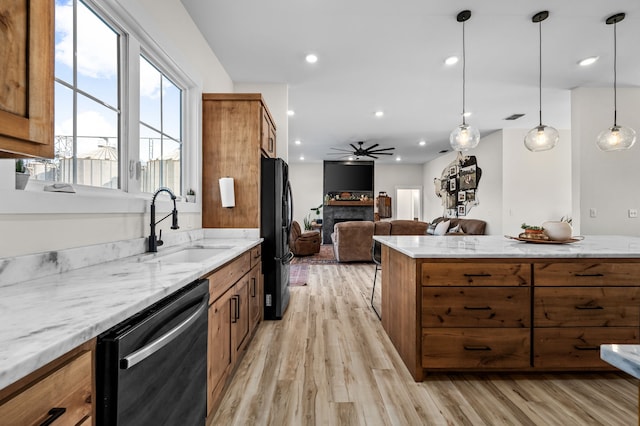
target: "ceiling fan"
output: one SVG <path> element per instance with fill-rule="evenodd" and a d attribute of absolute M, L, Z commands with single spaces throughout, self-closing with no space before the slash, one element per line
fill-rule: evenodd
<path fill-rule="evenodd" d="M 389 151 L 396 149 L 394 147 L 388 148 L 376 148 L 380 144 L 374 144 L 368 147 L 363 147 L 364 142 L 362 141 L 357 142 L 358 146 L 356 146 L 352 143 L 348 144 L 351 146 L 352 150 L 339 148 L 330 148 L 341 152 L 335 153 L 331 153 L 328 155 L 336 155 L 362 157 L 368 157 L 372 158 L 377 159 L 379 155 L 393 155 L 393 152 L 384 152 Z"/>

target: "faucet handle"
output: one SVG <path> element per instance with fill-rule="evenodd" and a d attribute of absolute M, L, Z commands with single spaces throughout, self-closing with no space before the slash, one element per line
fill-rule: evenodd
<path fill-rule="evenodd" d="M 156 245 L 158 246 L 162 246 L 163 244 L 163 242 L 161 238 L 162 236 L 162 229 L 160 229 L 158 239 L 157 237 L 157 241 Z"/>

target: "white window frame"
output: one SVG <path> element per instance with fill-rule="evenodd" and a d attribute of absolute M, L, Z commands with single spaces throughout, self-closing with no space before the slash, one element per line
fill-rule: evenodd
<path fill-rule="evenodd" d="M 55 193 L 44 192 L 42 188 L 52 182 L 30 180 L 27 190 L 15 190 L 13 186 L 14 160 L 0 160 L 0 176 L 5 176 L 5 182 L 0 184 L 0 194 L 6 201 L 0 208 L 0 214 L 36 213 L 40 214 L 57 213 L 61 214 L 106 213 L 144 213 L 153 194 L 140 192 L 139 185 L 139 109 L 139 60 L 141 52 L 146 57 L 179 87 L 183 90 L 182 127 L 182 189 L 185 193 L 189 188 L 200 189 L 200 134 L 198 130 L 201 122 L 201 89 L 183 68 L 158 44 L 117 0 L 84 0 L 87 6 L 120 33 L 120 151 L 120 188 L 116 189 L 82 185 L 74 185 L 76 192 L 72 197 L 62 197 Z M 186 212 L 200 212 L 200 196 L 197 203 L 181 203 L 180 210 Z"/>

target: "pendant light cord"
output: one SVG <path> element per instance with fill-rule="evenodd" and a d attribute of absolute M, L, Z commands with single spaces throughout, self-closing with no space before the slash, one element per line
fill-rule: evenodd
<path fill-rule="evenodd" d="M 614 25 L 614 87 L 614 127 L 618 126 L 617 125 L 617 21 Z"/>
<path fill-rule="evenodd" d="M 542 112 L 541 108 L 542 96 L 542 91 L 541 87 L 542 81 L 542 39 L 541 30 L 542 20 L 538 22 L 539 24 L 539 127 L 542 127 Z"/>
<path fill-rule="evenodd" d="M 466 95 L 465 97 L 466 89 L 466 80 L 465 76 L 466 72 L 466 60 L 465 37 L 465 23 L 463 20 L 462 25 L 462 34 L 463 42 L 462 44 L 463 56 L 462 85 L 462 124 L 466 126 L 465 115 L 465 107 Z"/>

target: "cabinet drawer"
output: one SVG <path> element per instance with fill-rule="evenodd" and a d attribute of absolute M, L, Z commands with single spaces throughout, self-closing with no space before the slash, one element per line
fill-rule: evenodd
<path fill-rule="evenodd" d="M 250 252 L 251 260 L 250 268 L 252 268 L 256 265 L 261 262 L 261 245 L 255 246 L 257 247 L 252 248 Z"/>
<path fill-rule="evenodd" d="M 67 425 L 76 425 L 91 417 L 92 413 L 92 403 L 91 399 L 92 385 L 92 352 L 88 351 L 82 353 L 78 356 L 43 378 L 39 380 L 0 405 L 0 419 L 1 424 L 22 425 L 40 424 L 51 417 L 50 410 L 57 408 L 66 410 L 58 418 L 54 424 Z"/>
<path fill-rule="evenodd" d="M 422 287 L 422 327 L 530 327 L 530 287 L 492 287 L 488 288 L 466 287 Z"/>
<path fill-rule="evenodd" d="M 459 328 L 438 329 L 428 328 L 422 328 L 422 368 L 499 369 L 529 368 L 530 364 L 530 333 L 528 329 L 485 328 L 475 328 L 471 329 Z"/>
<path fill-rule="evenodd" d="M 423 286 L 528 286 L 530 282 L 531 272 L 531 264 L 504 263 L 489 263 L 457 262 L 455 263 L 423 263 L 421 277 Z"/>
<path fill-rule="evenodd" d="M 208 276 L 210 297 L 209 303 L 211 304 L 244 275 L 250 270 L 251 260 L 251 254 L 249 250 L 232 261 L 218 269 Z"/>
<path fill-rule="evenodd" d="M 547 328 L 534 330 L 534 366 L 544 368 L 578 369 L 583 368 L 601 368 L 612 369 L 615 368 L 600 359 L 600 345 L 613 343 L 626 344 L 639 344 L 638 327 L 592 328 Z"/>
<path fill-rule="evenodd" d="M 583 262 L 575 262 L 571 263 L 546 263 L 534 264 L 535 286 L 640 286 L 640 263 L 621 263 L 609 262 L 605 263 Z"/>
<path fill-rule="evenodd" d="M 638 327 L 640 323 L 640 289 L 625 287 L 547 287 L 535 289 L 534 308 L 534 326 L 539 327 L 572 326 L 633 326 Z"/>

